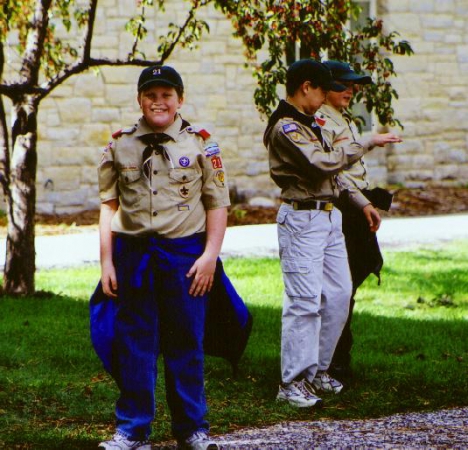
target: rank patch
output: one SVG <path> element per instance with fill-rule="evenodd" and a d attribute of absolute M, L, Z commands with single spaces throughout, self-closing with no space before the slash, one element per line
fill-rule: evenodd
<path fill-rule="evenodd" d="M 223 167 L 221 158 L 218 156 L 213 156 L 211 159 L 213 169 L 220 169 Z"/>
<path fill-rule="evenodd" d="M 189 189 L 185 186 L 183 186 L 179 188 L 179 195 L 183 198 L 188 198 L 189 194 Z"/>
<path fill-rule="evenodd" d="M 220 151 L 219 147 L 217 143 L 211 143 L 204 148 L 206 158 L 207 157 L 208 157 L 216 155 L 220 153 Z"/>
<path fill-rule="evenodd" d="M 190 164 L 190 159 L 188 157 L 184 156 L 180 158 L 179 161 L 180 166 L 184 167 L 188 167 Z"/>
<path fill-rule="evenodd" d="M 178 210 L 181 211 L 188 211 L 190 210 L 190 206 L 185 204 L 179 204 L 178 206 Z"/>
<path fill-rule="evenodd" d="M 283 125 L 282 128 L 284 133 L 289 133 L 298 130 L 298 126 L 294 123 L 290 123 L 290 124 Z"/>

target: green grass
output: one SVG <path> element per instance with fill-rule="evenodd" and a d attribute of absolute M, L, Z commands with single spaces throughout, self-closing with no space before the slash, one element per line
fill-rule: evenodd
<path fill-rule="evenodd" d="M 287 420 L 378 417 L 399 412 L 427 410 L 468 405 L 467 367 L 468 353 L 468 242 L 462 242 L 442 250 L 419 250 L 415 252 L 386 252 L 381 287 L 373 276 L 359 289 L 353 324 L 355 343 L 353 350 L 353 367 L 356 375 L 348 389 L 338 396 L 326 396 L 323 410 L 299 410 L 275 401 L 279 376 L 279 358 L 282 294 L 281 272 L 278 259 L 232 259 L 224 261 L 226 270 L 234 284 L 247 303 L 254 317 L 254 327 L 237 379 L 233 379 L 229 365 L 221 359 L 206 358 L 206 385 L 210 411 L 208 416 L 214 435 L 245 426 L 261 426 Z M 88 299 L 99 277 L 97 265 L 76 269 L 38 271 L 37 288 L 46 292 L 35 297 L 18 300 L 5 297 L 0 299 L 0 448 L 41 449 L 94 449 L 98 441 L 113 432 L 113 407 L 118 393 L 114 383 L 103 370 L 90 344 L 88 325 Z M 171 439 L 162 378 L 157 388 L 158 410 L 152 438 L 155 442 Z"/>

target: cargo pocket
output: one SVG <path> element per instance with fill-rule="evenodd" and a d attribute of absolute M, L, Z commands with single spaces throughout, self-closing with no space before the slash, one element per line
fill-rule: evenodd
<path fill-rule="evenodd" d="M 317 294 L 314 289 L 315 282 L 314 284 L 313 262 L 309 259 L 282 259 L 281 263 L 286 294 L 290 297 L 308 298 L 315 297 Z"/>

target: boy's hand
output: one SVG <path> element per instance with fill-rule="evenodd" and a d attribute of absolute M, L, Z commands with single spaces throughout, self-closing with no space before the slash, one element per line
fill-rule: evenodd
<path fill-rule="evenodd" d="M 376 232 L 379 228 L 380 226 L 381 220 L 380 216 L 378 212 L 373 206 L 373 205 L 369 203 L 369 204 L 364 207 L 363 209 L 363 213 L 366 219 L 369 224 L 370 229 L 372 232 Z"/>
<path fill-rule="evenodd" d="M 402 139 L 398 136 L 392 133 L 386 133 L 382 134 L 377 134 L 373 136 L 372 135 L 373 144 L 377 146 L 382 147 L 387 144 L 392 143 L 398 143 L 402 142 Z"/>
<path fill-rule="evenodd" d="M 115 298 L 117 297 L 117 282 L 115 268 L 113 264 L 109 264 L 107 265 L 103 265 L 101 269 L 101 279 L 102 287 L 104 294 L 110 297 Z"/>
<path fill-rule="evenodd" d="M 204 253 L 195 262 L 189 271 L 186 276 L 189 278 L 194 277 L 188 294 L 195 296 L 201 296 L 210 291 L 212 287 L 213 283 L 216 266 L 216 258 L 213 258 Z"/>

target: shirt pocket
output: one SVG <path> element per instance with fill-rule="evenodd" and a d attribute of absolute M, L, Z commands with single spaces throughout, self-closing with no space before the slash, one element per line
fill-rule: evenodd
<path fill-rule="evenodd" d="M 197 192 L 201 194 L 201 187 L 202 171 L 192 168 L 176 168 L 174 169 L 170 169 L 169 176 L 170 188 L 173 195 L 179 199 L 186 199 L 193 198 Z"/>
<path fill-rule="evenodd" d="M 138 203 L 141 198 L 143 194 L 141 183 L 142 173 L 140 169 L 135 167 L 128 168 L 124 167 L 119 170 L 119 188 L 122 202 L 127 205 Z"/>

